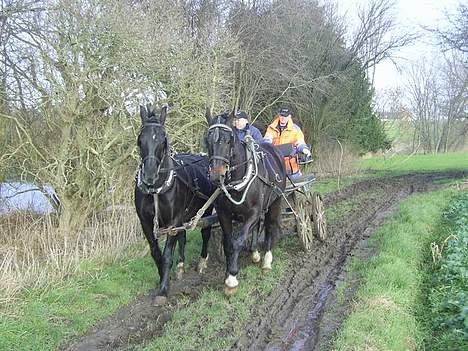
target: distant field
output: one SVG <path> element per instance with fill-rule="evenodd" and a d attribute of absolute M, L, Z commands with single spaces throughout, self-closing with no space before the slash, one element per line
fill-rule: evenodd
<path fill-rule="evenodd" d="M 468 152 L 458 152 L 456 153 L 424 154 L 406 155 L 401 155 L 390 157 L 382 157 L 367 159 L 363 159 L 358 162 L 358 167 L 364 171 L 373 171 L 387 173 L 389 172 L 394 173 L 421 172 L 432 171 L 459 170 L 468 170 Z"/>
<path fill-rule="evenodd" d="M 410 146 L 412 142 L 414 132 L 414 128 L 412 123 L 404 121 L 394 120 L 389 121 L 385 121 L 384 124 L 385 130 L 388 136 L 394 145 L 398 148 L 403 145 L 407 145 Z"/>
<path fill-rule="evenodd" d="M 394 151 L 398 153 L 410 153 L 413 149 L 413 141 L 415 137 L 415 127 L 414 122 L 410 121 L 396 120 L 388 120 L 383 122 L 387 137 L 391 140 Z M 462 136 L 461 131 L 466 130 L 466 121 L 454 121 L 451 128 L 449 138 L 450 142 L 454 144 L 450 146 L 458 149 L 452 149 L 454 150 L 466 149 L 468 145 L 468 138 Z M 442 125 L 436 126 L 432 126 L 433 127 L 442 130 Z"/>

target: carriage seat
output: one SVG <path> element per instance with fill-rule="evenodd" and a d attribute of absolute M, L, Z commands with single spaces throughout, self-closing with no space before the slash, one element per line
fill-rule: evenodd
<path fill-rule="evenodd" d="M 275 147 L 284 158 L 286 164 L 291 159 L 295 159 L 295 163 L 298 165 L 306 164 L 312 162 L 312 159 L 303 160 L 300 158 L 296 148 L 292 143 L 285 144 L 275 145 Z M 315 180 L 315 176 L 311 175 L 307 176 L 304 176 L 299 169 L 297 172 L 287 175 L 293 180 L 295 184 L 298 182 L 302 183 L 304 181 L 308 183 Z M 309 178 L 312 177 L 314 178 L 311 181 L 310 179 L 304 180 L 305 178 Z"/>

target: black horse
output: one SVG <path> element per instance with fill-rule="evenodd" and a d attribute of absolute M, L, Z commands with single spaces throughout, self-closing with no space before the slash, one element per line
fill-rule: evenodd
<path fill-rule="evenodd" d="M 212 118 L 206 115 L 209 126 L 206 142 L 210 159 L 209 177 L 213 184 L 222 189 L 223 193 L 216 199 L 215 206 L 218 217 L 223 233 L 223 246 L 226 259 L 226 270 L 225 291 L 227 295 L 234 292 L 238 285 L 237 275 L 239 271 L 238 259 L 240 251 L 244 248 L 248 234 L 253 232 L 254 227 L 263 219 L 265 227 L 265 254 L 262 269 L 271 270 L 272 256 L 271 250 L 273 239 L 278 236 L 280 229 L 280 218 L 282 194 L 285 188 L 286 176 L 283 158 L 271 144 L 263 143 L 259 145 L 248 142 L 241 142 L 234 131 L 233 122 L 234 113 L 225 114 Z M 233 218 L 242 224 L 238 235 L 233 236 Z M 252 259 L 258 262 L 260 258 L 258 252 L 254 252 Z"/>
<path fill-rule="evenodd" d="M 190 220 L 205 203 L 209 196 L 213 193 L 214 189 L 208 178 L 208 158 L 203 156 L 188 154 L 179 154 L 172 157 L 165 128 L 165 122 L 167 114 L 167 107 L 163 107 L 159 116 L 151 108 L 140 107 L 140 113 L 142 125 L 138 140 L 138 144 L 141 160 L 141 165 L 137 175 L 135 190 L 135 207 L 145 235 L 149 243 L 152 256 L 159 271 L 160 287 L 154 299 L 153 304 L 163 304 L 166 300 L 169 288 L 169 276 L 172 265 L 172 256 L 177 240 L 179 249 L 179 258 L 177 266 L 179 278 L 183 271 L 185 252 L 186 233 L 184 229 L 179 229 L 172 234 L 168 234 L 163 252 L 161 252 L 158 241 L 158 236 L 153 233 L 153 227 L 164 228 L 179 227 Z M 211 227 L 202 228 L 203 244 L 198 269 L 201 274 L 205 270 L 208 257 L 207 247 L 211 232 Z M 212 207 L 207 209 L 205 215 L 212 213 Z M 157 223 L 155 223 L 155 212 L 157 212 Z"/>

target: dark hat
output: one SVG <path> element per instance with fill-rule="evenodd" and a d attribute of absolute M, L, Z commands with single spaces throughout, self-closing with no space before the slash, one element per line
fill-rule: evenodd
<path fill-rule="evenodd" d="M 291 113 L 289 109 L 290 108 L 285 107 L 281 107 L 279 111 L 279 115 L 286 117 L 290 115 Z"/>
<path fill-rule="evenodd" d="M 243 111 L 239 111 L 235 114 L 235 118 L 238 119 L 244 118 L 245 119 L 249 120 L 249 117 L 247 113 Z"/>

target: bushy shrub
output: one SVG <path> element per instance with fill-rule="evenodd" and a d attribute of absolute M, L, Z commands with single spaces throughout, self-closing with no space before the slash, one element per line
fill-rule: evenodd
<path fill-rule="evenodd" d="M 459 195 L 443 215 L 443 224 L 447 226 L 451 234 L 443 249 L 441 257 L 433 270 L 429 300 L 431 307 L 433 328 L 437 342 L 437 349 L 449 350 L 462 349 L 468 345 L 468 191 Z"/>

